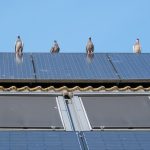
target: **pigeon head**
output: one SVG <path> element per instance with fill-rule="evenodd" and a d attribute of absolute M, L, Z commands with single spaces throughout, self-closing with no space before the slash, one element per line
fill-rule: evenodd
<path fill-rule="evenodd" d="M 16 37 L 19 39 L 20 39 L 20 36 Z"/>
<path fill-rule="evenodd" d="M 90 42 L 91 41 L 91 37 L 89 37 Z"/>
<path fill-rule="evenodd" d="M 55 41 L 54 39 L 54 43 L 57 43 L 56 39 Z"/>

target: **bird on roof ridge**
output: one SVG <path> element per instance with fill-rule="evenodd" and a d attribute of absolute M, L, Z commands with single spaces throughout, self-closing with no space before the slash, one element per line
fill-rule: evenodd
<path fill-rule="evenodd" d="M 22 54 L 23 52 L 24 43 L 23 42 L 20 37 L 21 36 L 18 36 L 16 41 L 15 44 L 15 52 L 18 54 Z"/>
<path fill-rule="evenodd" d="M 60 48 L 56 40 L 54 40 L 54 45 L 51 49 L 51 51 L 50 49 L 51 53 L 59 53 L 60 49 Z"/>
<path fill-rule="evenodd" d="M 93 54 L 94 52 L 94 45 L 91 39 L 91 38 L 90 36 L 86 46 L 86 53 L 89 54 Z"/>
<path fill-rule="evenodd" d="M 137 38 L 135 44 L 133 46 L 133 52 L 136 53 L 141 53 L 141 46 L 139 38 Z"/>

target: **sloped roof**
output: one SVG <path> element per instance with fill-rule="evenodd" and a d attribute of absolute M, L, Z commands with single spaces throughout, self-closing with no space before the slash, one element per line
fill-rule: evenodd
<path fill-rule="evenodd" d="M 149 139 L 150 135 L 149 128 L 149 114 L 150 72 L 150 54 L 124 54 L 116 53 L 112 54 L 108 53 L 95 53 L 93 58 L 86 57 L 86 54 L 68 53 L 51 54 L 49 53 L 24 53 L 22 57 L 16 56 L 15 53 L 0 53 L 0 80 L 1 84 L 0 89 L 1 114 L 0 141 L 1 148 L 6 149 L 30 149 L 28 148 L 44 150 L 52 148 L 53 149 L 100 149 L 137 149 L 148 150 L 150 145 Z M 66 99 L 63 94 L 65 90 L 73 94 L 71 99 Z M 86 86 L 80 86 L 80 83 L 86 83 Z M 66 86 L 72 83 L 74 83 L 74 86 Z M 42 116 L 44 112 L 47 116 L 47 118 Z M 47 100 L 43 100 L 43 96 L 47 98 Z M 46 128 L 42 129 L 41 127 L 45 126 L 46 123 Z M 120 86 L 121 83 L 125 83 L 125 85 Z M 105 86 L 105 82 L 110 86 Z M 39 121 L 39 125 L 34 123 Z M 31 116 L 35 119 L 30 119 Z M 54 85 L 55 81 L 57 86 Z M 32 127 L 29 129 L 25 128 Z M 100 83 L 96 86 L 94 85 Z M 135 82 L 136 84 L 132 86 Z"/>

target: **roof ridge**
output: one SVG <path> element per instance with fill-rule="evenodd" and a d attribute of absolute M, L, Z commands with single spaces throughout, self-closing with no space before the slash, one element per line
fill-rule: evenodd
<path fill-rule="evenodd" d="M 14 91 L 19 92 L 28 91 L 33 92 L 40 91 L 45 92 L 52 91 L 57 92 L 61 92 L 65 90 L 69 91 L 70 92 L 79 91 L 83 92 L 88 91 L 98 92 L 103 91 L 122 91 L 120 92 L 127 91 L 137 91 L 141 90 L 146 91 L 150 91 L 150 87 L 144 87 L 140 85 L 138 86 L 133 88 L 130 86 L 126 86 L 122 88 L 121 86 L 121 88 L 117 86 L 113 86 L 108 88 L 104 86 L 100 86 L 95 88 L 96 87 L 89 86 L 83 87 L 77 86 L 73 86 L 75 87 L 70 88 L 66 86 L 62 86 L 57 88 L 53 86 L 44 87 L 40 86 L 36 86 L 31 88 L 28 86 L 19 87 L 15 86 L 11 86 L 7 88 L 3 87 L 5 86 L 0 86 L 0 91 Z"/>

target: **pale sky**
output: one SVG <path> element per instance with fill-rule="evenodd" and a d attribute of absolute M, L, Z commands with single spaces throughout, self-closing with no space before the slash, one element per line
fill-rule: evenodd
<path fill-rule="evenodd" d="M 113 52 L 132 52 L 132 47 L 136 39 L 139 38 L 141 42 L 142 48 L 142 52 L 149 53 L 150 49 L 149 40 L 150 42 L 150 0 L 90 0 L 31 0 L 4 0 L 0 2 L 0 52 L 14 52 L 14 48 L 15 40 L 19 34 L 24 42 L 24 52 L 49 52 L 54 40 L 57 40 L 60 46 L 60 52 L 85 52 L 85 48 L 88 38 L 91 37 L 95 46 L 95 52 L 102 52 L 106 53 Z"/>

